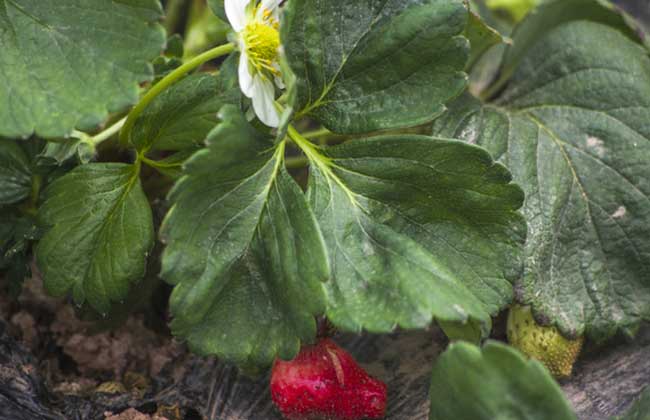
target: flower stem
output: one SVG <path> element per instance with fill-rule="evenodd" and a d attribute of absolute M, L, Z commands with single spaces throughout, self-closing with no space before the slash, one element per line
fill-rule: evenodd
<path fill-rule="evenodd" d="M 294 142 L 305 154 L 308 159 L 312 161 L 319 162 L 324 159 L 318 151 L 318 147 L 310 142 L 310 141 L 298 132 L 293 125 L 288 125 L 288 135 Z"/>
<path fill-rule="evenodd" d="M 221 56 L 231 53 L 236 46 L 232 43 L 228 43 L 209 50 L 195 57 L 182 65 L 170 73 L 156 84 L 144 95 L 140 101 L 129 113 L 120 133 L 120 143 L 125 146 L 128 142 L 130 133 L 137 119 L 148 105 L 161 93 L 192 70 L 206 62 Z"/>
<path fill-rule="evenodd" d="M 114 135 L 117 134 L 124 125 L 127 119 L 128 118 L 124 117 L 113 124 L 113 125 L 91 137 L 92 143 L 95 146 L 110 138 Z"/>
<path fill-rule="evenodd" d="M 30 196 L 30 207 L 34 209 L 38 208 L 37 207 L 38 201 L 39 198 L 43 180 L 41 175 L 34 175 L 32 179 L 32 186 Z"/>
<path fill-rule="evenodd" d="M 286 158 L 285 159 L 285 164 L 288 169 L 296 169 L 303 168 L 309 165 L 309 159 L 305 156 L 291 156 Z"/>
<path fill-rule="evenodd" d="M 312 143 L 302 135 L 292 126 L 292 125 L 288 125 L 288 136 L 303 152 L 307 158 L 310 164 L 312 164 L 326 176 L 338 184 L 341 189 L 346 192 L 351 202 L 357 204 L 356 195 L 335 173 L 332 168 L 334 164 L 331 159 L 320 151 L 320 148 Z"/>
<path fill-rule="evenodd" d="M 302 134 L 303 137 L 309 139 L 313 139 L 321 137 L 325 137 L 334 134 L 326 128 L 322 128 L 317 130 L 307 132 Z"/>
<path fill-rule="evenodd" d="M 180 167 L 183 165 L 183 162 L 176 162 L 170 163 L 157 161 L 147 158 L 143 153 L 138 154 L 138 159 L 149 166 L 156 169 L 163 168 L 161 169 Z"/>

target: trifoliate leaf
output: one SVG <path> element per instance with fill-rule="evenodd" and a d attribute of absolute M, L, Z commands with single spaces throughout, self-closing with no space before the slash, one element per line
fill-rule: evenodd
<path fill-rule="evenodd" d="M 139 94 L 138 83 L 150 80 L 152 76 L 150 61 L 162 51 L 165 41 L 164 29 L 155 22 L 162 18 L 162 10 L 158 0 L 0 0 L 0 43 L 2 50 L 0 57 L 0 136 L 13 137 L 26 137 L 35 132 L 42 137 L 63 137 L 74 129 L 89 130 L 101 123 L 110 111 L 116 111 L 136 102 Z"/>
<path fill-rule="evenodd" d="M 388 332 L 398 325 L 407 328 L 419 328 L 429 325 L 433 317 L 443 321 L 465 322 L 472 320 L 487 323 L 490 316 L 506 305 L 512 297 L 512 283 L 521 273 L 520 249 L 526 225 L 517 211 L 524 197 L 503 166 L 496 164 L 483 149 L 452 140 L 436 139 L 423 136 L 398 136 L 357 140 L 311 154 L 312 170 L 308 193 L 329 249 L 333 278 L 327 285 L 329 306 L 327 315 L 334 324 L 343 329 L 357 331 L 363 328 L 375 332 Z"/>
<path fill-rule="evenodd" d="M 77 168 L 52 183 L 46 190 L 46 200 L 39 210 L 39 217 L 48 230 L 36 247 L 37 264 L 42 273 L 45 287 L 52 295 L 61 296 L 71 291 L 76 304 L 87 300 L 101 314 L 109 310 L 111 302 L 119 302 L 126 296 L 130 288 L 141 279 L 144 273 L 147 255 L 152 246 L 154 237 L 151 208 L 140 184 L 138 166 L 115 163 L 91 163 Z"/>
<path fill-rule="evenodd" d="M 430 390 L 430 420 L 466 419 L 481 420 L 505 419 L 512 420 L 575 420 L 576 417 L 558 385 L 540 363 L 532 359 L 527 360 L 518 352 L 512 348 L 497 342 L 489 342 L 482 348 L 464 342 L 453 343 L 438 359 L 433 369 Z"/>
<path fill-rule="evenodd" d="M 537 318 L 544 317 L 570 339 L 584 334 L 598 342 L 610 337 L 619 329 L 632 335 L 641 319 L 650 319 L 650 187 L 648 180 L 650 169 L 650 59 L 644 49 L 614 29 L 597 23 L 582 21 L 563 25 L 550 32 L 523 57 L 520 66 L 496 103 L 485 106 L 467 96 L 450 106 L 450 112 L 436 123 L 435 134 L 460 137 L 483 146 L 510 168 L 516 181 L 522 185 L 526 193 L 525 213 L 529 226 L 526 254 L 527 268 L 518 288 L 518 301 L 532 305 Z"/>
<path fill-rule="evenodd" d="M 185 174 L 175 186 L 169 197 L 173 205 L 164 222 L 161 235 L 167 245 L 163 255 L 162 276 L 175 286 L 170 303 L 173 317 L 172 328 L 174 334 L 186 339 L 193 350 L 201 354 L 215 354 L 229 361 L 249 366 L 269 366 L 276 356 L 293 358 L 299 350 L 301 341 L 312 341 L 316 333 L 315 315 L 325 311 L 324 291 L 321 282 L 330 277 L 327 255 L 321 234 L 303 193 L 284 168 L 284 141 L 274 145 L 272 140 L 258 133 L 235 107 L 225 107 L 221 114 L 222 123 L 209 135 L 207 148 L 196 153 L 185 165 Z"/>
<path fill-rule="evenodd" d="M 131 142 L 136 145 L 138 149 L 179 150 L 190 147 L 195 147 L 204 142 L 207 134 L 218 123 L 217 114 L 222 107 L 227 104 L 240 104 L 240 92 L 237 79 L 232 76 L 237 71 L 230 68 L 237 63 L 235 59 L 228 59 L 218 75 L 202 74 L 191 75 L 168 88 L 159 96 L 153 100 L 137 120 L 131 133 Z"/>
<path fill-rule="evenodd" d="M 32 186 L 32 173 L 30 159 L 18 143 L 12 140 L 0 138 L 0 206 L 17 203 L 29 197 Z"/>
<path fill-rule="evenodd" d="M 360 1 L 338 0 L 323 1 L 309 0 L 293 0 L 287 3 L 281 29 L 282 41 L 289 64 L 297 77 L 298 98 L 295 106 L 298 116 L 310 115 L 334 132 L 361 133 L 384 129 L 412 126 L 429 121 L 442 112 L 444 103 L 459 94 L 466 85 L 467 77 L 463 72 L 469 53 L 468 41 L 462 36 L 467 20 L 467 11 L 462 0 L 372 0 Z"/>

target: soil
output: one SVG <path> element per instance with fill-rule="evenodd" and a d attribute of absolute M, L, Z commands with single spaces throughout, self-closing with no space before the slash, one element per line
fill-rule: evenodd
<path fill-rule="evenodd" d="M 46 296 L 37 275 L 26 283 L 23 293 L 16 302 L 0 292 L 0 420 L 281 420 L 271 402 L 268 389 L 268 377 L 252 378 L 244 376 L 234 368 L 214 359 L 195 356 L 158 326 L 149 325 L 143 314 L 132 315 L 120 326 L 98 330 L 98 323 L 79 320 L 72 306 L 61 300 Z M 431 366 L 448 343 L 443 333 L 435 327 L 429 331 L 399 332 L 388 335 L 337 336 L 336 340 L 349 350 L 370 373 L 388 383 L 389 395 L 387 420 L 426 420 L 428 416 L 428 384 Z M 587 349 L 577 364 L 574 376 L 562 384 L 565 393 L 573 404 L 581 419 L 602 420 L 623 412 L 650 382 L 650 327 L 644 326 L 633 343 L 621 338 L 619 343 L 610 343 L 607 348 Z M 501 320 L 497 318 L 495 332 L 499 335 Z"/>
<path fill-rule="evenodd" d="M 164 368 L 169 365 L 181 366 L 188 353 L 185 347 L 165 333 L 156 332 L 146 325 L 143 314 L 131 315 L 123 324 L 114 329 L 99 330 L 96 322 L 80 321 L 73 306 L 60 299 L 51 298 L 44 293 L 39 276 L 26 281 L 23 292 L 17 301 L 9 299 L 5 293 L 0 292 L 0 331 L 5 329 L 7 341 L 13 339 L 20 342 L 22 348 L 16 353 L 24 353 L 31 370 L 38 370 L 39 376 L 48 384 L 54 399 L 66 400 L 70 410 L 76 409 L 71 401 L 83 401 L 104 400 L 105 404 L 92 404 L 106 408 L 99 417 L 97 409 L 82 419 L 91 418 L 118 420 L 176 420 L 185 418 L 194 409 L 164 404 L 145 407 L 143 412 L 122 403 L 113 404 L 113 400 L 125 401 L 142 399 L 153 390 L 152 378 L 160 376 Z M 183 368 L 165 372 L 172 380 L 183 374 Z M 0 419 L 20 420 L 13 417 L 3 417 L 3 408 L 0 406 Z"/>

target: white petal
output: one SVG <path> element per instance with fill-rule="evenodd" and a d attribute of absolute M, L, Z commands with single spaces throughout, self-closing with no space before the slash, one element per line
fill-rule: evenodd
<path fill-rule="evenodd" d="M 278 7 L 281 0 L 262 0 L 262 1 L 255 17 L 257 20 L 262 21 L 264 16 L 264 14 L 267 10 L 271 12 L 271 16 L 277 21 L 279 21 L 279 9 Z"/>
<path fill-rule="evenodd" d="M 286 86 L 283 81 L 281 77 L 275 76 L 274 80 L 277 87 L 282 90 L 286 88 Z"/>
<path fill-rule="evenodd" d="M 240 87 L 242 91 L 247 97 L 251 97 L 252 93 L 253 83 L 253 78 L 249 70 L 248 57 L 245 51 L 243 49 L 240 54 L 240 57 L 238 69 L 239 81 Z"/>
<path fill-rule="evenodd" d="M 246 8 L 250 0 L 224 0 L 224 6 L 226 15 L 233 29 L 237 32 L 243 30 L 246 25 Z"/>
<path fill-rule="evenodd" d="M 275 75 L 274 78 L 275 83 L 278 88 L 282 90 L 286 88 L 285 84 L 281 76 L 279 76 Z M 278 62 L 273 62 L 272 67 L 281 75 L 281 67 Z"/>
<path fill-rule="evenodd" d="M 265 9 L 270 11 L 274 11 L 279 5 L 281 1 L 282 0 L 262 0 L 261 5 L 261 9 Z"/>
<path fill-rule="evenodd" d="M 275 107 L 275 103 L 274 99 L 275 93 L 273 83 L 256 75 L 253 82 L 253 93 L 252 97 L 253 107 L 258 118 L 266 125 L 270 127 L 277 127 L 279 124 L 279 117 L 278 112 Z"/>

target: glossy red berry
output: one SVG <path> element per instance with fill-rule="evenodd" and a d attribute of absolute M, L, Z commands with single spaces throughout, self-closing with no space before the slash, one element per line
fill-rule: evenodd
<path fill-rule="evenodd" d="M 271 387 L 272 399 L 287 420 L 314 420 L 318 419 L 339 420 L 379 419 L 385 415 L 386 401 L 386 384 L 368 375 L 349 354 L 329 339 L 321 339 L 314 345 L 303 347 L 297 357 L 291 361 L 276 360 L 272 370 Z"/>

